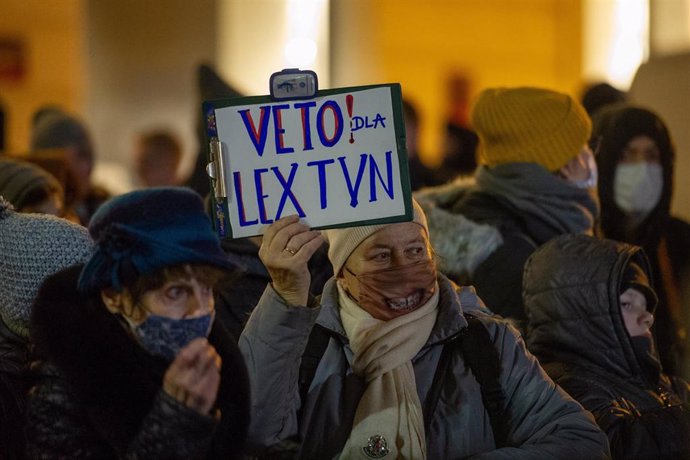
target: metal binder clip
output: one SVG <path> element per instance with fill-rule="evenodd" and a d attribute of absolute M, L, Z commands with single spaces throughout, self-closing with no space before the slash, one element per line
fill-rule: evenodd
<path fill-rule="evenodd" d="M 211 162 L 207 164 L 206 171 L 211 180 L 215 198 L 218 199 L 223 199 L 227 197 L 225 174 L 225 168 L 221 142 L 216 137 L 209 142 Z"/>

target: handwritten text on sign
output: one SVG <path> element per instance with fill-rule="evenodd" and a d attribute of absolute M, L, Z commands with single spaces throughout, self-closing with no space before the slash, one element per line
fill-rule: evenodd
<path fill-rule="evenodd" d="M 274 102 L 253 105 L 224 107 L 215 111 L 219 138 L 226 153 L 226 172 L 229 218 L 234 238 L 262 234 L 267 225 L 286 215 L 297 214 L 312 228 L 404 215 L 405 214 L 390 87 L 385 86 L 320 97 L 311 100 Z"/>

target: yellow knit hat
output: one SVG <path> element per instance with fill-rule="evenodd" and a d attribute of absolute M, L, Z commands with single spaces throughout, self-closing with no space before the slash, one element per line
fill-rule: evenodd
<path fill-rule="evenodd" d="M 540 164 L 550 171 L 554 172 L 560 169 L 579 153 L 590 137 L 591 131 L 591 121 L 584 108 L 574 99 L 566 94 L 539 88 L 522 87 L 518 88 L 492 88 L 484 90 L 477 98 L 470 115 L 472 125 L 480 140 L 478 152 L 480 163 L 490 167 L 511 162 L 528 162 Z"/>

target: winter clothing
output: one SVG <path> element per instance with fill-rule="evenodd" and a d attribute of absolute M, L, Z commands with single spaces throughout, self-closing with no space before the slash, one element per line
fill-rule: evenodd
<path fill-rule="evenodd" d="M 13 333 L 24 339 L 28 339 L 28 322 L 31 305 L 42 281 L 49 275 L 65 267 L 86 260 L 90 254 L 93 244 L 85 228 L 54 216 L 39 214 L 24 214 L 15 212 L 10 204 L 0 198 L 0 275 L 0 318 Z"/>
<path fill-rule="evenodd" d="M 525 352 L 522 342 L 510 326 L 492 318 L 471 289 L 458 287 L 440 274 L 438 317 L 425 344 L 411 360 L 419 401 L 425 404 L 444 343 L 461 334 L 467 323 L 462 313 L 469 312 L 479 317 L 491 335 L 501 357 L 503 373 L 500 378 L 502 390 L 508 395 L 507 410 L 510 417 L 508 443 L 511 447 L 496 451 L 491 425 L 485 410 L 477 381 L 468 371 L 460 353 L 454 354 L 426 435 L 427 458 L 461 458 L 484 453 L 487 458 L 513 458 L 544 456 L 568 458 L 604 458 L 607 454 L 606 441 L 589 416 L 573 401 L 545 377 L 535 359 Z M 334 458 L 343 448 L 351 432 L 355 413 L 366 386 L 364 380 L 353 372 L 353 353 L 339 313 L 336 279 L 332 279 L 325 286 L 320 308 L 289 307 L 269 285 L 253 313 L 240 339 L 240 347 L 251 372 L 253 417 L 249 438 L 258 446 L 268 446 L 298 435 L 302 441 L 299 458 Z M 314 322 L 328 330 L 331 338 L 314 376 L 306 400 L 300 402 L 297 379 L 301 358 Z"/>
<path fill-rule="evenodd" d="M 218 238 L 212 228 L 200 197 L 190 189 L 174 187 L 163 187 L 139 190 L 115 197 L 103 205 L 93 217 L 88 230 L 99 245 L 85 266 L 79 282 L 79 290 L 92 291 L 111 286 L 119 290 L 123 284 L 140 276 L 150 274 L 164 267 L 185 264 L 206 264 L 228 269 L 233 267 L 221 248 Z"/>
<path fill-rule="evenodd" d="M 490 169 L 484 166 L 479 167 L 472 181 L 461 179 L 443 186 L 419 191 L 415 196 L 426 212 L 431 241 L 439 260 L 439 270 L 460 284 L 472 284 L 482 299 L 491 310 L 501 315 L 519 320 L 526 318 L 522 304 L 522 273 L 524 262 L 535 248 L 554 237 L 566 233 L 591 233 L 598 210 L 596 201 L 587 190 L 578 188 L 552 174 L 536 163 L 506 163 Z"/>
<path fill-rule="evenodd" d="M 321 233 L 328 244 L 328 256 L 336 276 L 340 272 L 350 254 L 367 238 L 378 231 L 388 226 L 390 224 L 379 224 L 375 225 L 371 225 L 323 230 Z M 428 236 L 428 228 L 426 218 L 419 204 L 413 198 L 413 216 L 412 221 L 423 227 Z"/>
<path fill-rule="evenodd" d="M 0 158 L 0 195 L 12 204 L 16 209 L 21 210 L 30 203 L 31 198 L 36 192 L 44 189 L 46 193 L 51 190 L 62 193 L 62 188 L 56 178 L 40 167 L 27 162 L 9 159 Z"/>
<path fill-rule="evenodd" d="M 638 247 L 610 240 L 602 240 L 583 235 L 564 235 L 545 244 L 530 257 L 525 266 L 524 299 L 529 321 L 527 340 L 528 347 L 538 358 L 549 375 L 571 395 L 593 413 L 599 425 L 608 434 L 614 458 L 629 459 L 651 458 L 658 459 L 673 459 L 690 458 L 690 386 L 684 381 L 662 374 L 653 352 L 642 352 L 635 342 L 646 337 L 629 337 L 622 315 L 619 297 L 625 286 L 627 267 L 634 261 L 649 277 L 650 267 L 644 254 Z"/>
<path fill-rule="evenodd" d="M 678 363 L 682 350 L 683 305 L 690 301 L 682 298 L 683 282 L 690 278 L 690 224 L 670 215 L 671 200 L 673 191 L 673 168 L 675 153 L 670 135 L 665 125 L 658 115 L 647 109 L 629 106 L 612 106 L 600 110 L 594 118 L 593 138 L 601 140 L 597 160 L 599 175 L 599 195 L 601 203 L 601 216 L 600 229 L 603 237 L 642 246 L 650 260 L 652 268 L 651 277 L 654 289 L 659 298 L 659 305 L 653 330 L 657 340 L 661 360 L 665 370 L 670 373 L 677 373 L 679 369 Z M 639 223 L 635 223 L 616 203 L 614 192 L 614 181 L 617 167 L 626 146 L 632 139 L 642 135 L 650 137 L 656 144 L 660 153 L 660 160 L 663 171 L 663 188 L 661 197 L 655 208 Z"/>
<path fill-rule="evenodd" d="M 629 262 L 623 274 L 621 281 L 621 287 L 620 292 L 623 292 L 629 288 L 636 289 L 644 295 L 646 299 L 647 309 L 651 312 L 655 311 L 658 303 L 658 299 L 652 287 L 648 276 L 644 269 L 638 264 L 634 262 Z"/>
<path fill-rule="evenodd" d="M 338 300 L 342 324 L 353 352 L 352 365 L 355 374 L 363 377 L 367 384 L 358 404 L 352 424 L 352 430 L 340 457 L 344 459 L 359 458 L 361 450 L 373 432 L 387 440 L 396 440 L 385 447 L 394 458 L 426 458 L 426 442 L 422 406 L 417 391 L 412 358 L 417 355 L 430 334 L 438 316 L 438 287 L 427 302 L 415 310 L 387 321 L 376 319 L 362 308 L 338 285 Z"/>
<path fill-rule="evenodd" d="M 0 318 L 0 458 L 7 460 L 23 459 L 25 446 L 23 427 L 24 414 L 27 394 L 30 386 L 27 372 L 29 359 L 27 341 L 9 330 Z"/>
<path fill-rule="evenodd" d="M 568 95 L 540 88 L 522 87 L 518 88 L 489 88 L 480 93 L 470 113 L 471 123 L 479 138 L 479 159 L 481 164 L 491 167 L 507 163 L 526 162 L 539 164 L 551 172 L 558 171 L 579 153 L 590 137 L 591 129 L 591 122 L 585 110 L 578 102 Z"/>
<path fill-rule="evenodd" d="M 85 228 L 59 218 L 40 214 L 23 214 L 14 212 L 10 203 L 0 197 L 0 282 L 0 458 L 7 459 L 21 458 L 20 453 L 23 449 L 22 423 L 26 396 L 29 384 L 26 372 L 28 368 L 28 352 L 29 318 L 33 302 L 40 285 L 46 277 L 70 265 L 84 261 L 90 254 L 92 242 Z"/>
<path fill-rule="evenodd" d="M 39 356 L 48 360 L 40 366 L 36 376 L 37 383 L 30 396 L 27 413 L 28 455 L 33 458 L 91 458 L 96 459 L 129 458 L 184 459 L 196 458 L 221 459 L 241 458 L 249 417 L 247 376 L 242 359 L 231 336 L 218 324 L 214 324 L 208 339 L 222 359 L 221 381 L 216 402 L 216 416 L 202 415 L 180 403 L 162 390 L 162 379 L 170 362 L 148 353 L 143 349 L 118 317 L 108 312 L 97 293 L 85 296 L 76 290 L 77 280 L 82 267 L 74 266 L 47 279 L 40 292 L 31 319 L 31 332 Z"/>
<path fill-rule="evenodd" d="M 237 268 L 228 280 L 218 284 L 214 290 L 216 297 L 216 321 L 220 322 L 235 339 L 239 339 L 241 333 L 253 309 L 257 304 L 267 284 L 271 283 L 271 278 L 258 256 L 259 246 L 247 238 L 222 240 L 221 245 L 228 258 Z M 312 295 L 316 296 L 321 294 L 324 284 L 332 275 L 332 270 L 325 250 L 322 246 L 312 257 L 309 263 L 311 278 L 310 290 Z"/>

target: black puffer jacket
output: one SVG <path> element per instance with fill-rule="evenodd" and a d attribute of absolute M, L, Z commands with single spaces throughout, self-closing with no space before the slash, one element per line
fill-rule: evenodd
<path fill-rule="evenodd" d="M 524 301 L 528 318 L 527 344 L 530 351 L 538 357 L 543 367 L 552 378 L 594 415 L 599 425 L 608 434 L 614 458 L 633 459 L 650 458 L 683 459 L 690 458 L 690 388 L 686 382 L 660 373 L 650 371 L 649 361 L 636 353 L 622 317 L 619 302 L 619 294 L 624 270 L 630 261 L 635 261 L 649 273 L 649 263 L 639 247 L 608 240 L 600 240 L 582 235 L 568 235 L 551 241 L 537 250 L 526 263 L 524 279 Z"/>
<path fill-rule="evenodd" d="M 216 403 L 220 417 L 204 416 L 179 403 L 162 390 L 162 380 L 169 363 L 146 352 L 126 331 L 115 316 L 109 313 L 97 297 L 82 298 L 74 289 L 82 266 L 75 266 L 53 275 L 42 286 L 32 312 L 30 330 L 37 352 L 48 361 L 38 366 L 37 385 L 32 389 L 27 408 L 27 453 L 30 458 L 157 459 L 241 459 L 249 420 L 249 393 L 246 369 L 233 339 L 216 321 L 208 338 L 222 358 L 221 382 Z"/>
<path fill-rule="evenodd" d="M 0 318 L 0 459 L 5 460 L 23 459 L 24 446 L 23 423 L 26 398 L 29 382 L 27 370 L 28 366 L 28 345 L 26 341 L 11 331 Z"/>

